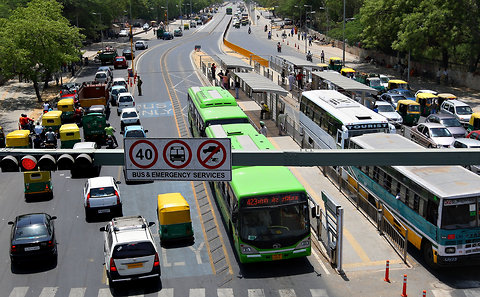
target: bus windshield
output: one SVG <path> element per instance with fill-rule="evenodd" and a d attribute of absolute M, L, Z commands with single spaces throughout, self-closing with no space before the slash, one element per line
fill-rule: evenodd
<path fill-rule="evenodd" d="M 282 205 L 271 207 L 266 207 L 245 209 L 241 211 L 240 222 L 240 237 L 246 243 L 250 242 L 260 248 L 272 248 L 274 244 L 281 244 L 282 246 L 291 245 L 309 233 L 308 209 L 306 203 L 300 204 Z"/>
<path fill-rule="evenodd" d="M 444 201 L 444 206 L 442 210 L 442 229 L 454 229 L 476 227 L 478 226 L 477 219 L 477 211 L 478 207 L 475 198 L 471 199 L 450 199 Z"/>

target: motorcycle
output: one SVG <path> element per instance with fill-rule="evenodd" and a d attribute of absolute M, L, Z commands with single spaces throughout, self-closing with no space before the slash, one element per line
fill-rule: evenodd
<path fill-rule="evenodd" d="M 268 26 L 266 25 L 265 24 L 264 31 L 267 32 Z"/>
<path fill-rule="evenodd" d="M 271 39 L 271 32 L 269 30 L 268 35 L 268 39 Z"/>
<path fill-rule="evenodd" d="M 113 136 L 108 135 L 110 136 L 107 136 L 106 143 L 106 148 L 109 149 L 114 149 L 115 147 L 114 141 L 112 137 Z"/>
<path fill-rule="evenodd" d="M 251 34 L 251 28 L 249 26 L 248 30 L 248 34 Z"/>
<path fill-rule="evenodd" d="M 310 53 L 308 53 L 306 57 L 307 61 L 313 62 L 312 54 Z"/>

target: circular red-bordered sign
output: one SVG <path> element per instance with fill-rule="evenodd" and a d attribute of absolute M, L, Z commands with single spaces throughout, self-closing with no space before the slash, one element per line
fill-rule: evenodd
<path fill-rule="evenodd" d="M 165 145 L 163 152 L 163 157 L 166 164 L 171 167 L 176 169 L 180 169 L 185 167 L 191 162 L 192 158 L 192 154 L 191 149 L 188 144 L 181 140 L 172 140 Z M 170 152 L 170 158 L 167 157 L 167 151 L 169 151 L 173 144 L 180 144 L 188 151 L 188 155 L 187 159 L 183 161 L 184 163 L 177 165 L 173 164 L 171 160 L 172 156 Z"/>
<path fill-rule="evenodd" d="M 150 141 L 146 140 L 138 140 L 131 145 L 129 152 L 129 157 L 132 163 L 137 167 L 142 169 L 146 169 L 150 168 L 157 162 L 159 155 L 157 149 Z M 133 152 L 136 146 L 143 143 L 152 148 L 154 155 L 151 159 L 153 159 L 153 161 L 149 163 L 144 165 L 140 164 L 136 161 L 134 157 Z"/>
<path fill-rule="evenodd" d="M 208 140 L 204 142 L 198 147 L 197 154 L 197 158 L 200 164 L 204 167 L 208 169 L 216 169 L 220 167 L 225 163 L 227 155 L 225 147 L 219 142 L 215 140 Z M 202 160 L 200 153 L 202 152 L 203 146 L 204 148 L 207 144 L 211 144 L 212 143 L 218 146 L 208 154 L 207 157 Z M 220 149 L 223 153 L 223 159 L 219 161 L 218 164 L 212 165 L 208 165 L 207 163 Z"/>

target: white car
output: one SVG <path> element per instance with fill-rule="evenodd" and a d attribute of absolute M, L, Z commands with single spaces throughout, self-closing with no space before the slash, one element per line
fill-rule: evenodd
<path fill-rule="evenodd" d="M 128 37 L 128 31 L 126 29 L 122 29 L 121 31 L 120 29 L 119 36 L 120 37 Z"/>
<path fill-rule="evenodd" d="M 126 87 L 117 85 L 118 86 L 113 86 L 110 91 L 110 102 L 112 105 L 116 105 L 117 103 L 118 94 L 123 93 L 127 93 L 128 91 Z"/>
<path fill-rule="evenodd" d="M 142 40 L 138 40 L 140 41 L 136 41 L 135 46 L 135 50 L 143 50 L 148 48 L 148 44 L 144 41 Z"/>
<path fill-rule="evenodd" d="M 98 83 L 107 83 L 109 79 L 109 76 L 107 72 L 104 71 L 100 71 L 95 74 L 95 76 L 94 81 Z"/>
<path fill-rule="evenodd" d="M 112 83 L 112 87 L 115 86 L 125 86 L 123 87 L 128 88 L 128 85 L 125 79 L 123 78 L 113 78 Z"/>
<path fill-rule="evenodd" d="M 140 120 L 139 115 L 136 109 L 134 108 L 124 108 L 121 113 L 120 117 L 121 123 L 121 130 L 123 131 L 125 126 L 132 125 L 138 125 L 140 124 Z"/>
<path fill-rule="evenodd" d="M 146 30 L 150 29 L 150 25 L 147 23 L 146 22 L 143 26 L 143 29 Z"/>
<path fill-rule="evenodd" d="M 403 122 L 403 119 L 399 113 L 397 113 L 390 103 L 382 101 L 376 101 L 376 103 L 375 103 L 377 107 L 378 113 L 383 116 L 392 124 L 397 128 L 401 126 Z"/>
<path fill-rule="evenodd" d="M 118 105 L 117 111 L 117 115 L 120 115 L 122 110 L 125 108 L 134 107 L 135 107 L 135 102 L 134 97 L 130 94 L 132 93 L 126 92 L 128 93 L 119 93 L 117 97 L 117 107 Z"/>
<path fill-rule="evenodd" d="M 150 228 L 155 222 L 148 222 L 141 216 L 129 216 L 127 217 L 121 217 L 113 218 L 105 227 L 99 228 L 104 234 L 104 256 L 105 266 L 109 282 L 112 286 L 116 282 L 133 280 L 137 279 L 156 278 L 159 282 L 161 273 L 159 255 Z"/>
<path fill-rule="evenodd" d="M 120 183 L 110 176 L 101 176 L 103 177 L 89 178 L 85 184 L 83 194 L 84 200 L 85 216 L 87 221 L 95 214 L 112 214 L 115 216 L 122 216 L 122 201 L 117 183 Z"/>

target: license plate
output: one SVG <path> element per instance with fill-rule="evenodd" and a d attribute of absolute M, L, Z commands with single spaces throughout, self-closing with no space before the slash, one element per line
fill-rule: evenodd
<path fill-rule="evenodd" d="M 272 260 L 281 260 L 283 255 L 281 254 L 276 254 L 272 255 Z"/>
<path fill-rule="evenodd" d="M 33 246 L 31 247 L 27 247 L 26 246 L 25 251 L 29 251 L 40 250 L 40 246 Z"/>
<path fill-rule="evenodd" d="M 110 209 L 102 209 L 98 210 L 98 213 L 109 213 L 110 211 Z"/>
<path fill-rule="evenodd" d="M 128 269 L 139 268 L 143 267 L 143 263 L 130 263 L 132 264 L 127 264 L 127 267 Z"/>

